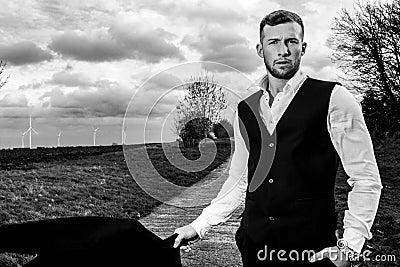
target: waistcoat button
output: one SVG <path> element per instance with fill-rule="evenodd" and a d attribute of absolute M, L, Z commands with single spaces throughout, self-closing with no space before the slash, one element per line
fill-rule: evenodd
<path fill-rule="evenodd" d="M 270 148 L 274 147 L 274 143 L 272 141 L 270 144 L 269 142 L 269 147 L 272 147 Z"/>

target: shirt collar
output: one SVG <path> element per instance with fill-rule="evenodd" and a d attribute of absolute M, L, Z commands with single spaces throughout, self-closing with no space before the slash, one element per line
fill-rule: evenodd
<path fill-rule="evenodd" d="M 290 91 L 294 92 L 298 90 L 303 81 L 308 77 L 300 68 L 291 79 L 289 79 L 283 90 L 284 93 Z M 266 74 L 261 77 L 261 78 L 257 80 L 256 84 L 260 87 L 264 93 L 266 89 L 267 91 L 268 89 L 268 75 Z"/>

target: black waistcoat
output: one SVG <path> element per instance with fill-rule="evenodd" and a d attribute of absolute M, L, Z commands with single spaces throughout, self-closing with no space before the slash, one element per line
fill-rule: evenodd
<path fill-rule="evenodd" d="M 336 227 L 336 218 L 334 196 L 334 186 L 339 159 L 336 151 L 331 141 L 327 126 L 327 120 L 330 97 L 336 83 L 307 78 L 289 105 L 279 121 L 272 136 L 268 131 L 260 116 L 259 109 L 259 102 L 262 92 L 257 92 L 239 103 L 238 110 L 240 130 L 249 152 L 248 167 L 248 181 L 249 185 L 246 194 L 246 202 L 240 229 L 247 236 L 257 243 L 264 244 L 279 248 L 318 248 L 334 242 L 334 231 Z"/>

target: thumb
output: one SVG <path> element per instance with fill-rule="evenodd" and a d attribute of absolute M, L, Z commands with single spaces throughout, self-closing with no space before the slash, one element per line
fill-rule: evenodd
<path fill-rule="evenodd" d="M 178 234 L 178 235 L 175 239 L 175 241 L 173 247 L 176 248 L 179 246 L 183 238 L 183 235 L 179 233 Z"/>
<path fill-rule="evenodd" d="M 313 255 L 309 258 L 309 260 L 311 263 L 322 260 L 323 259 L 328 256 L 328 249 L 330 248 L 324 248 L 324 249 Z"/>

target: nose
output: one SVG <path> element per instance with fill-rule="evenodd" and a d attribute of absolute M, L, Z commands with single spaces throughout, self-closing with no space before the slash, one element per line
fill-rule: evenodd
<path fill-rule="evenodd" d="M 290 55 L 290 51 L 288 46 L 286 42 L 280 42 L 279 46 L 278 47 L 278 56 L 284 57 L 282 56 L 288 56 Z"/>

